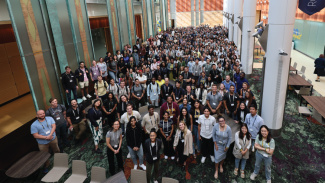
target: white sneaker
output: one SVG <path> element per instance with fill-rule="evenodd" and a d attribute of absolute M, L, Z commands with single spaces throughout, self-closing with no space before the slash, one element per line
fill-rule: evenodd
<path fill-rule="evenodd" d="M 206 157 L 202 157 L 201 159 L 201 163 L 205 163 Z"/>
<path fill-rule="evenodd" d="M 214 156 L 210 156 L 211 160 L 212 163 L 213 161 L 213 164 L 215 160 Z"/>
<path fill-rule="evenodd" d="M 168 157 L 168 156 L 164 156 L 164 157 L 167 161 Z"/>
<path fill-rule="evenodd" d="M 92 96 L 88 94 L 87 93 L 87 98 L 92 98 Z"/>
<path fill-rule="evenodd" d="M 156 181 L 155 179 L 154 183 L 158 183 L 157 179 Z"/>
<path fill-rule="evenodd" d="M 86 101 L 87 99 L 84 95 L 82 98 L 83 101 Z"/>
<path fill-rule="evenodd" d="M 271 180 L 267 180 L 267 183 L 271 183 Z"/>
<path fill-rule="evenodd" d="M 257 175 L 257 174 L 252 173 L 250 177 L 251 180 L 255 180 L 255 179 Z"/>
<path fill-rule="evenodd" d="M 142 165 L 138 165 L 144 170 L 146 170 L 146 166 L 144 164 L 140 164 Z"/>
<path fill-rule="evenodd" d="M 173 156 L 172 155 L 171 160 L 174 160 L 175 158 L 175 156 Z"/>
<path fill-rule="evenodd" d="M 134 166 L 135 171 L 138 167 L 138 165 L 134 165 Z"/>
<path fill-rule="evenodd" d="M 130 152 L 129 154 L 128 152 L 127 158 L 131 158 Z"/>

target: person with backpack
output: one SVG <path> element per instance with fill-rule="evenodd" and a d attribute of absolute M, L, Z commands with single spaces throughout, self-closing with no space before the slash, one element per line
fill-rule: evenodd
<path fill-rule="evenodd" d="M 65 69 L 66 72 L 62 74 L 62 85 L 66 92 L 68 103 L 69 106 L 71 103 L 71 98 L 72 92 L 75 100 L 77 98 L 77 94 L 78 84 L 76 78 L 74 74 L 69 66 L 66 66 Z"/>
<path fill-rule="evenodd" d="M 139 79 L 136 78 L 135 80 L 135 84 L 131 89 L 132 96 L 134 101 L 135 106 L 135 110 L 139 111 L 139 104 L 141 104 L 141 106 L 144 106 L 145 103 L 144 98 L 145 93 L 145 89 L 140 83 Z"/>
<path fill-rule="evenodd" d="M 157 82 L 156 84 L 156 78 L 154 77 L 153 76 L 152 81 L 148 86 L 147 89 L 147 93 L 149 104 L 154 105 L 157 109 L 158 107 L 160 91 L 160 88 L 158 84 Z"/>
<path fill-rule="evenodd" d="M 86 101 L 88 97 L 89 100 L 92 96 L 88 94 L 88 89 L 90 77 L 88 68 L 86 67 L 84 62 L 82 60 L 79 64 L 79 68 L 75 70 L 75 76 L 78 80 L 80 86 L 80 90 L 82 95 L 82 99 L 85 101 Z"/>
<path fill-rule="evenodd" d="M 97 99 L 101 98 L 103 102 L 104 101 L 107 99 L 107 93 L 108 83 L 102 79 L 102 76 L 98 76 L 98 82 L 96 82 L 94 86 L 96 97 Z"/>

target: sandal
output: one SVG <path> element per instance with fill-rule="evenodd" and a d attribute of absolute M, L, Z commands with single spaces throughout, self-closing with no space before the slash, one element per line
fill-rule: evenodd
<path fill-rule="evenodd" d="M 245 178 L 245 175 L 244 170 L 241 170 L 241 178 Z"/>
<path fill-rule="evenodd" d="M 234 175 L 236 175 L 237 177 L 238 173 L 238 168 L 235 168 L 234 171 Z"/>

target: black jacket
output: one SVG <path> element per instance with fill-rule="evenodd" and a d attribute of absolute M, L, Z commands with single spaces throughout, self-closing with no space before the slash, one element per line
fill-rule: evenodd
<path fill-rule="evenodd" d="M 161 148 L 161 145 L 162 143 L 160 139 L 156 138 L 156 145 L 152 147 L 151 144 L 151 140 L 150 138 L 146 140 L 143 146 L 144 146 L 145 152 L 146 152 L 145 155 L 147 163 L 153 164 L 154 162 L 159 161 L 160 157 L 160 153 L 159 152 Z M 155 160 L 153 160 L 153 156 L 157 157 L 157 159 Z M 159 147 L 156 147 L 157 146 Z"/>
<path fill-rule="evenodd" d="M 168 85 L 167 87 L 166 84 L 162 84 L 164 85 L 161 85 L 160 94 L 161 92 L 161 98 L 165 100 L 167 100 L 167 98 L 169 95 L 170 97 L 173 91 L 173 85 L 169 84 Z"/>
<path fill-rule="evenodd" d="M 236 114 L 237 118 L 237 121 L 241 122 L 242 121 L 241 117 L 241 113 L 242 109 L 241 111 L 240 106 L 237 110 Z M 246 116 L 249 112 L 248 108 L 247 107 L 243 110 L 244 112 L 244 117 L 243 121 L 245 121 Z"/>
<path fill-rule="evenodd" d="M 142 129 L 140 124 L 138 123 L 136 123 L 136 127 L 134 128 L 132 128 L 130 123 L 127 124 L 126 133 L 126 138 L 127 146 L 130 146 L 132 148 L 136 147 L 140 148 L 142 141 Z"/>
<path fill-rule="evenodd" d="M 77 78 L 79 82 L 84 82 L 84 74 L 86 74 L 88 79 L 90 80 L 89 70 L 85 67 L 84 68 L 86 72 L 86 73 L 83 72 L 80 68 L 80 66 L 77 70 L 76 68 L 75 74 L 76 80 Z"/>
<path fill-rule="evenodd" d="M 67 74 L 66 72 L 62 74 L 62 83 L 63 87 L 65 90 L 70 89 L 74 89 L 77 85 L 76 77 L 75 76 L 73 72 L 71 70 L 70 74 Z"/>

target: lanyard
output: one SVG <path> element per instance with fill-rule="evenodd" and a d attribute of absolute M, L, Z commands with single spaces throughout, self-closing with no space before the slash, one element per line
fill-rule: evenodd
<path fill-rule="evenodd" d="M 129 118 L 133 116 L 133 110 L 130 117 L 129 116 L 127 112 L 127 118 L 129 121 Z"/>
<path fill-rule="evenodd" d="M 169 86 L 164 85 L 164 89 L 166 94 L 169 94 Z M 167 91 L 166 93 L 166 89 L 167 87 Z"/>
<path fill-rule="evenodd" d="M 235 103 L 234 102 L 235 96 L 235 94 L 233 94 L 233 101 L 231 102 L 231 97 L 230 96 L 231 94 L 229 92 L 229 99 L 230 103 Z"/>
<path fill-rule="evenodd" d="M 72 107 L 72 111 L 74 115 L 74 117 L 77 117 L 75 113 L 75 111 Z M 79 117 L 79 108 L 77 106 L 77 114 Z M 97 114 L 97 113 L 96 112 L 96 114 Z"/>
<path fill-rule="evenodd" d="M 149 114 L 149 118 L 152 126 L 153 126 L 152 120 Z M 155 114 L 153 114 L 154 118 L 155 123 L 156 121 Z"/>
<path fill-rule="evenodd" d="M 166 130 L 167 134 L 169 132 L 168 127 L 169 118 L 167 121 L 167 132 Z M 163 129 L 164 131 L 164 126 L 165 122 L 163 119 Z"/>
<path fill-rule="evenodd" d="M 47 119 L 45 117 L 46 124 L 49 129 L 50 129 L 50 128 L 47 122 Z M 42 126 L 43 130 L 45 130 L 45 129 L 42 123 L 38 120 L 39 122 Z"/>
<path fill-rule="evenodd" d="M 263 148 L 264 141 L 263 139 L 262 142 L 262 146 Z M 270 147 L 270 143 L 267 143 L 269 147 Z"/>
<path fill-rule="evenodd" d="M 172 104 L 172 109 L 170 115 L 174 116 L 173 115 L 173 102 Z M 170 110 L 169 105 L 167 103 L 168 110 Z"/>
<path fill-rule="evenodd" d="M 157 141 L 155 141 L 156 151 L 156 155 L 157 157 L 158 148 Z M 152 147 L 150 143 L 150 150 L 151 156 L 153 156 L 152 153 Z"/>
<path fill-rule="evenodd" d="M 252 126 L 254 126 L 257 116 L 255 114 L 254 118 L 255 116 L 254 121 Z M 248 125 L 252 124 L 250 122 L 251 122 L 251 118 L 250 117 L 249 123 Z"/>

